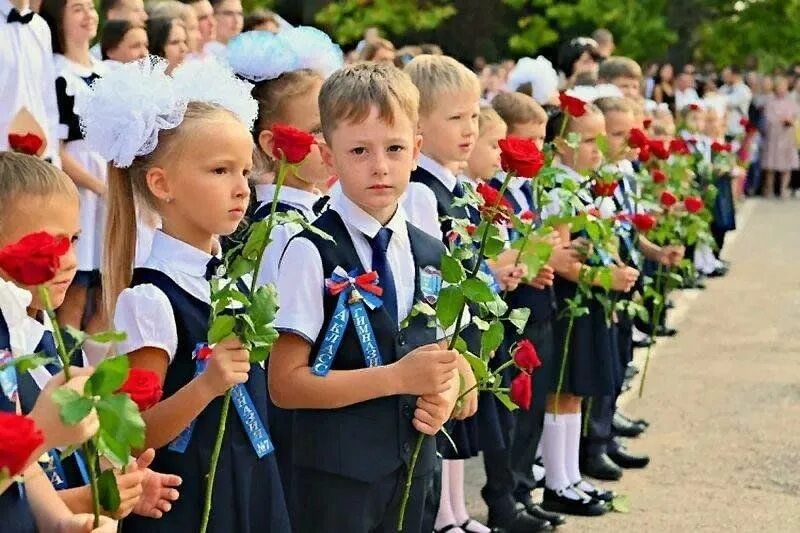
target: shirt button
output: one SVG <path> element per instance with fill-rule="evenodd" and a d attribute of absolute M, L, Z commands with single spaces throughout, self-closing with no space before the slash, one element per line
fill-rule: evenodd
<path fill-rule="evenodd" d="M 401 346 L 405 346 L 406 344 L 406 339 L 405 334 L 401 333 L 398 336 L 398 345 Z"/>
<path fill-rule="evenodd" d="M 410 453 L 411 448 L 410 444 L 406 442 L 407 443 L 404 443 L 402 448 L 404 453 Z"/>

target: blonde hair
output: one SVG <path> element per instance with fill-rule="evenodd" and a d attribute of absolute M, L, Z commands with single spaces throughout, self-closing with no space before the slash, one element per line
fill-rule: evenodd
<path fill-rule="evenodd" d="M 631 113 L 635 115 L 635 111 L 634 107 L 628 99 L 621 97 L 611 97 L 599 98 L 593 102 L 599 109 L 605 115 L 611 112 L 616 112 Z"/>
<path fill-rule="evenodd" d="M 451 56 L 423 54 L 416 57 L 409 62 L 404 69 L 418 89 L 420 94 L 420 104 L 419 113 L 424 116 L 430 114 L 436 106 L 439 98 L 442 94 L 470 91 L 476 95 L 476 99 L 480 97 L 480 83 L 477 75 Z"/>
<path fill-rule="evenodd" d="M 149 18 L 160 18 L 177 19 L 186 24 L 187 24 L 194 12 L 192 7 L 177 0 L 162 0 L 148 3 L 146 10 Z"/>
<path fill-rule="evenodd" d="M 517 92 L 502 92 L 495 96 L 491 103 L 492 108 L 496 111 L 511 130 L 518 125 L 532 122 L 538 124 L 542 124 L 546 123 L 548 119 L 546 111 L 529 95 Z"/>
<path fill-rule="evenodd" d="M 480 109 L 479 120 L 479 135 L 483 133 L 490 125 L 495 124 L 506 125 L 506 123 L 493 107 L 488 105 L 482 105 Z"/>
<path fill-rule="evenodd" d="M 418 120 L 418 110 L 420 98 L 419 92 L 407 74 L 391 65 L 372 63 L 359 63 L 336 71 L 323 83 L 319 98 L 320 115 L 325 140 L 330 143 L 331 134 L 342 121 L 361 122 L 367 118 L 373 108 L 377 108 L 381 120 L 391 125 L 394 123 L 395 114 L 399 111 L 406 115 L 415 127 Z"/>
<path fill-rule="evenodd" d="M 25 195 L 39 196 L 64 195 L 78 200 L 78 192 L 72 180 L 61 170 L 37 157 L 13 152 L 0 151 L 0 207 L 0 229 L 4 219 L 3 214 L 9 212 L 8 208 L 18 196 Z"/>
<path fill-rule="evenodd" d="M 161 130 L 158 137 L 158 143 L 154 151 L 144 156 L 137 156 L 129 168 L 121 169 L 110 165 L 108 179 L 107 222 L 104 245 L 102 277 L 103 291 L 103 304 L 108 317 L 113 317 L 117 298 L 122 291 L 129 286 L 132 278 L 137 232 L 136 206 L 138 202 L 155 212 L 159 211 L 156 199 L 151 192 L 147 183 L 146 176 L 150 169 L 176 157 L 179 146 L 190 134 L 193 125 L 200 121 L 210 119 L 214 114 L 223 113 L 235 117 L 228 110 L 213 104 L 197 102 L 189 102 L 182 122 L 177 128 Z"/>
<path fill-rule="evenodd" d="M 599 67 L 598 74 L 598 78 L 611 82 L 616 79 L 621 77 L 628 78 L 633 78 L 638 80 L 642 80 L 642 71 L 640 65 L 632 59 L 622 56 L 612 56 L 603 61 Z"/>
<path fill-rule="evenodd" d="M 379 51 L 383 50 L 396 51 L 394 44 L 392 42 L 382 38 L 378 38 L 367 42 L 360 53 L 360 60 L 365 61 L 372 61 Z"/>

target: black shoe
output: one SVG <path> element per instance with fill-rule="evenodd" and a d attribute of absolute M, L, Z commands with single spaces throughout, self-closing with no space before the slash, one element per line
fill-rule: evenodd
<path fill-rule="evenodd" d="M 587 457 L 581 462 L 580 469 L 581 472 L 593 478 L 608 481 L 614 481 L 618 480 L 622 477 L 623 473 L 622 469 L 610 459 L 608 455 L 604 453 Z"/>
<path fill-rule="evenodd" d="M 542 507 L 547 510 L 553 512 L 582 516 L 600 516 L 606 513 L 608 509 L 605 503 L 588 497 L 580 500 L 576 500 L 562 495 L 562 491 L 554 491 L 545 487 Z M 572 490 L 571 488 L 566 490 Z"/>
<path fill-rule="evenodd" d="M 622 468 L 629 469 L 637 469 L 644 468 L 649 464 L 650 460 L 649 456 L 636 454 L 629 452 L 624 446 L 620 446 L 617 450 L 607 452 L 608 457 L 617 465 Z"/>
<path fill-rule="evenodd" d="M 673 300 L 669 299 L 665 301 L 665 309 L 673 309 L 675 308 L 675 304 Z"/>
<path fill-rule="evenodd" d="M 619 417 L 628 422 L 634 424 L 642 426 L 646 428 L 650 426 L 649 422 L 642 418 L 634 419 L 630 417 L 621 411 L 616 409 L 615 413 L 615 417 Z"/>
<path fill-rule="evenodd" d="M 635 348 L 645 348 L 653 345 L 655 340 L 649 335 L 641 339 L 633 340 L 631 345 Z"/>
<path fill-rule="evenodd" d="M 670 337 L 675 336 L 678 332 L 678 330 L 674 328 L 670 328 L 663 325 L 658 325 L 656 328 L 655 335 L 661 337 Z"/>
<path fill-rule="evenodd" d="M 542 507 L 530 501 L 525 504 L 525 509 L 528 514 L 536 518 L 549 521 L 554 526 L 559 526 L 566 523 L 566 517 L 560 514 L 544 510 Z"/>
<path fill-rule="evenodd" d="M 646 427 L 645 426 L 634 423 L 615 413 L 612 422 L 612 426 L 616 434 L 623 437 L 635 438 L 645 431 Z"/>
<path fill-rule="evenodd" d="M 573 485 L 574 489 L 585 494 L 590 497 L 596 500 L 606 503 L 612 502 L 615 496 L 614 492 L 610 490 L 606 490 L 599 487 L 596 487 L 587 482 L 583 482 L 593 487 L 588 490 L 579 487 L 581 481 Z"/>
<path fill-rule="evenodd" d="M 630 379 L 637 375 L 640 371 L 638 367 L 631 363 L 626 366 L 625 371 L 625 377 L 626 379 Z"/>
<path fill-rule="evenodd" d="M 494 522 L 490 516 L 488 527 L 492 528 L 492 531 L 498 533 L 533 533 L 541 531 L 552 531 L 553 527 L 549 521 L 535 517 L 527 513 L 524 506 L 518 504 L 514 516 L 506 522 L 501 524 Z"/>
<path fill-rule="evenodd" d="M 721 277 L 725 276 L 728 272 L 728 268 L 724 267 L 719 267 L 715 269 L 715 270 L 708 274 L 708 277 L 713 278 Z"/>

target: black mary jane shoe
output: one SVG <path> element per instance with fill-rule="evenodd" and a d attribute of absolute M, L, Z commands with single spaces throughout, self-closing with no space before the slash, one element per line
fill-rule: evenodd
<path fill-rule="evenodd" d="M 573 499 L 563 495 L 563 490 L 556 491 L 545 488 L 542 506 L 545 510 L 553 512 L 579 516 L 600 516 L 606 513 L 608 509 L 605 503 L 587 496 L 581 499 Z M 575 491 L 580 495 L 582 493 Z M 575 490 L 571 488 L 567 490 Z"/>
<path fill-rule="evenodd" d="M 615 413 L 615 417 L 621 417 L 630 423 L 643 426 L 647 429 L 651 424 L 646 420 L 642 418 L 635 418 L 637 419 L 632 418 L 623 412 L 618 409 Z"/>
<path fill-rule="evenodd" d="M 455 524 L 449 524 L 439 529 L 434 529 L 434 533 L 446 533 L 454 529 L 456 529 L 460 527 L 459 525 Z"/>
<path fill-rule="evenodd" d="M 572 488 L 580 493 L 583 493 L 593 499 L 607 504 L 613 501 L 615 494 L 613 491 L 600 488 L 584 481 L 584 482 L 592 487 L 591 489 L 587 490 L 579 487 L 580 481 L 572 485 Z"/>
<path fill-rule="evenodd" d="M 530 501 L 524 504 L 526 512 L 533 517 L 548 521 L 555 527 L 566 524 L 566 516 L 556 513 L 547 511 L 539 505 Z"/>

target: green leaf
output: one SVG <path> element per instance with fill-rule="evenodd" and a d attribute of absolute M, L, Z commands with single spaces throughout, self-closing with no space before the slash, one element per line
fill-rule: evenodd
<path fill-rule="evenodd" d="M 137 406 L 127 394 L 114 394 L 98 401 L 96 407 L 100 423 L 98 449 L 118 467 L 124 466 L 128 461 L 131 454 L 131 448 L 140 448 L 144 445 L 145 431 L 145 425 Z"/>
<path fill-rule="evenodd" d="M 481 353 L 482 357 L 486 357 L 498 348 L 502 343 L 504 336 L 504 329 L 502 323 L 498 320 L 496 320 L 491 323 L 488 330 L 481 335 Z"/>
<path fill-rule="evenodd" d="M 259 259 L 266 245 L 267 238 L 268 220 L 264 218 L 263 220 L 256 222 L 251 225 L 249 234 L 246 242 L 242 250 L 242 257 L 255 262 Z"/>
<path fill-rule="evenodd" d="M 466 275 L 461 262 L 448 255 L 443 255 L 441 261 L 442 280 L 447 283 L 453 284 L 457 284 L 464 280 Z"/>
<path fill-rule="evenodd" d="M 236 322 L 235 317 L 228 315 L 220 315 L 215 318 L 208 333 L 208 340 L 209 344 L 215 344 L 228 337 L 233 333 Z"/>
<path fill-rule="evenodd" d="M 488 367 L 487 361 L 470 353 L 466 352 L 463 355 L 469 364 L 477 381 L 479 384 L 484 383 L 491 373 Z"/>
<path fill-rule="evenodd" d="M 493 391 L 496 397 L 508 410 L 513 412 L 519 408 L 516 404 L 512 401 L 507 392 L 503 391 Z"/>
<path fill-rule="evenodd" d="M 516 328 L 518 334 L 522 334 L 531 314 L 531 309 L 526 307 L 527 308 L 519 308 L 513 309 L 510 313 L 508 317 L 509 322 Z"/>
<path fill-rule="evenodd" d="M 418 302 L 413 306 L 412 311 L 416 311 L 417 313 L 422 314 L 426 316 L 436 316 L 436 311 L 431 305 L 426 302 Z"/>
<path fill-rule="evenodd" d="M 56 362 L 59 360 L 47 356 L 41 353 L 31 354 L 19 357 L 15 357 L 0 365 L 0 371 L 13 367 L 21 374 L 23 374 L 34 368 L 45 365 L 52 362 Z"/>
<path fill-rule="evenodd" d="M 486 321 L 477 316 L 473 316 L 472 319 L 473 324 L 477 327 L 479 331 L 486 331 L 488 330 L 490 326 L 489 322 Z"/>
<path fill-rule="evenodd" d="M 77 345 L 82 345 L 85 341 L 87 337 L 87 334 L 80 330 L 68 325 L 62 327 L 66 333 L 72 338 Z"/>
<path fill-rule="evenodd" d="M 268 284 L 257 288 L 251 296 L 251 303 L 248 309 L 248 313 L 255 324 L 269 324 L 274 321 L 278 308 L 278 296 L 276 288 L 273 284 Z"/>
<path fill-rule="evenodd" d="M 504 317 L 508 310 L 508 306 L 505 302 L 500 295 L 493 295 L 495 296 L 493 300 L 484 304 L 481 304 L 482 309 L 496 317 Z"/>
<path fill-rule="evenodd" d="M 607 291 L 611 289 L 613 282 L 613 276 L 611 270 L 608 268 L 600 268 L 597 274 L 597 278 L 600 285 Z"/>
<path fill-rule="evenodd" d="M 484 282 L 476 278 L 471 278 L 466 280 L 460 285 L 464 295 L 468 300 L 479 303 L 484 303 L 493 301 L 495 295 L 489 286 Z"/>
<path fill-rule="evenodd" d="M 443 328 L 446 329 L 453 325 L 457 319 L 465 302 L 464 297 L 459 286 L 453 285 L 441 289 L 436 306 L 436 315 Z"/>
<path fill-rule="evenodd" d="M 81 395 L 76 391 L 67 387 L 61 387 L 53 392 L 52 398 L 55 403 L 60 406 L 60 416 L 63 422 L 67 425 L 75 425 L 86 417 L 91 411 L 94 405 L 92 400 Z"/>
<path fill-rule="evenodd" d="M 129 361 L 127 357 L 123 355 L 104 359 L 95 369 L 93 373 L 87 381 L 84 390 L 85 394 L 89 396 L 106 396 L 118 390 L 123 384 L 128 376 L 129 368 Z"/>
<path fill-rule="evenodd" d="M 99 475 L 97 482 L 99 501 L 103 509 L 109 512 L 116 512 L 119 508 L 121 501 L 118 487 L 114 473 L 112 469 L 107 469 Z"/>
<path fill-rule="evenodd" d="M 484 256 L 489 258 L 493 258 L 497 256 L 505 250 L 505 243 L 507 242 L 498 235 L 492 235 L 488 237 L 484 248 Z"/>
<path fill-rule="evenodd" d="M 122 331 L 104 331 L 89 336 L 88 339 L 100 343 L 115 343 L 124 341 L 127 337 L 126 333 Z"/>
<path fill-rule="evenodd" d="M 612 499 L 611 505 L 612 511 L 621 513 L 625 514 L 630 512 L 630 507 L 628 498 L 626 495 L 618 494 Z"/>
<path fill-rule="evenodd" d="M 255 267 L 255 261 L 248 259 L 243 256 L 236 256 L 233 260 L 226 274 L 227 278 L 231 280 L 238 280 L 243 276 L 254 271 Z M 253 274 L 257 276 L 257 273 Z"/>

